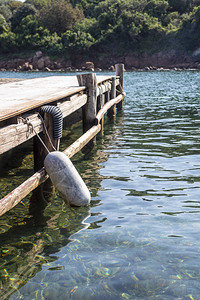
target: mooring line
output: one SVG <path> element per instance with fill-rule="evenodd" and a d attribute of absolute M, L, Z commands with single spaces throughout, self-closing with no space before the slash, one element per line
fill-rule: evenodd
<path fill-rule="evenodd" d="M 28 127 L 31 127 L 34 132 L 44 147 L 49 154 L 50 152 L 46 145 L 41 138 L 34 128 L 33 124 L 30 121 L 28 117 L 25 118 L 21 117 L 20 118 L 24 124 L 28 125 Z M 45 129 L 47 135 L 49 139 L 50 144 L 51 143 L 50 138 L 47 131 L 46 127 L 44 123 L 44 121 L 40 114 L 38 112 L 38 116 L 41 120 Z M 57 150 L 54 147 L 55 151 Z"/>
<path fill-rule="evenodd" d="M 51 145 L 54 151 L 57 151 L 52 142 L 51 138 L 50 137 L 47 129 L 43 118 L 40 114 L 39 112 L 38 115 L 38 116 L 41 120 L 43 124 L 46 134 Z M 49 153 L 50 153 L 49 149 L 48 152 Z M 43 142 L 42 144 L 44 145 Z"/>

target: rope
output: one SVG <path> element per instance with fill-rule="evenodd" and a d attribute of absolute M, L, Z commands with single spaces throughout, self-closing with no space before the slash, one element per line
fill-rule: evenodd
<path fill-rule="evenodd" d="M 37 136 L 40 141 L 48 153 L 50 153 L 50 152 L 46 145 L 39 135 L 36 131 L 33 125 L 30 121 L 28 117 L 25 118 L 21 117 L 20 118 L 24 124 L 25 124 L 29 127 L 31 127 L 34 132 Z M 38 116 L 41 120 L 46 133 L 48 138 L 51 145 L 54 150 L 55 152 L 56 150 L 56 149 L 53 144 L 47 130 L 46 126 L 42 117 L 38 112 Z"/>
<path fill-rule="evenodd" d="M 38 115 L 38 116 L 41 120 L 43 124 L 46 134 L 51 145 L 54 151 L 56 151 L 56 148 L 54 146 L 48 133 L 48 131 L 45 124 L 44 120 L 40 114 L 39 112 Z"/>

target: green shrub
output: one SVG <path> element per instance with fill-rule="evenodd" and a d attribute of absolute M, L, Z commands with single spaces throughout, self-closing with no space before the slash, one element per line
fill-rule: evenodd
<path fill-rule="evenodd" d="M 94 44 L 95 40 L 89 33 L 78 31 L 76 32 L 68 30 L 62 36 L 62 42 L 65 49 L 74 51 L 78 52 L 82 52 L 86 51 Z"/>
<path fill-rule="evenodd" d="M 0 14 L 3 15 L 6 21 L 10 21 L 8 20 L 12 17 L 12 13 L 9 7 L 9 5 L 1 4 L 0 5 Z"/>
<path fill-rule="evenodd" d="M 3 15 L 0 14 L 0 34 L 4 32 L 7 32 L 9 30 L 9 26 L 7 22 L 6 21 L 6 20 Z"/>
<path fill-rule="evenodd" d="M 1 34 L 0 35 L 0 52 L 2 53 L 6 53 L 15 52 L 17 48 L 16 47 L 16 36 L 13 32 L 7 31 L 9 32 L 5 32 Z"/>

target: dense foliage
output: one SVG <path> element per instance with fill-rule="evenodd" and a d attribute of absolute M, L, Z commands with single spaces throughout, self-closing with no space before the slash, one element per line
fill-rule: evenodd
<path fill-rule="evenodd" d="M 109 51 L 113 54 L 122 54 L 131 50 L 137 53 L 141 53 L 145 51 L 151 53 L 165 49 L 179 49 L 190 52 L 200 47 L 200 0 L 70 0 L 27 0 L 23 2 L 15 0 L 1 0 L 0 5 L 0 53 L 11 53 L 24 50 L 41 50 L 48 54 L 57 55 L 64 54 L 68 56 L 73 53 L 99 53 L 102 51 Z"/>

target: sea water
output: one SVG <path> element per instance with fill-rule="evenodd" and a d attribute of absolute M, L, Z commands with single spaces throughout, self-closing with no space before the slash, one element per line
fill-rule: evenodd
<path fill-rule="evenodd" d="M 196 71 L 152 71 L 150 72 L 125 72 L 125 90 L 127 94 L 123 109 L 113 121 L 105 119 L 104 132 L 98 136 L 96 145 L 89 155 L 77 154 L 72 160 L 91 192 L 92 198 L 90 206 L 77 208 L 66 206 L 56 191 L 51 197 L 44 210 L 39 209 L 37 214 L 29 214 L 29 203 L 30 195 L 9 212 L 0 218 L 0 299 L 48 299 L 52 300 L 79 299 L 87 300 L 122 299 L 200 299 L 200 293 L 200 106 L 200 73 Z M 7 166 L 1 170 L 0 177 L 1 195 L 5 194 L 32 174 L 32 147 L 31 143 L 17 150 L 18 161 L 11 156 Z M 81 135 L 81 124 L 80 123 L 65 129 L 61 143 L 63 150 Z M 15 76 L 37 76 L 30 73 L 15 73 Z M 0 73 L 0 77 L 7 76 L 13 77 L 13 73 Z"/>

